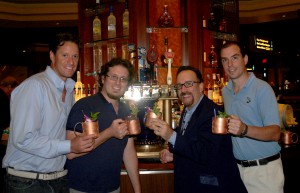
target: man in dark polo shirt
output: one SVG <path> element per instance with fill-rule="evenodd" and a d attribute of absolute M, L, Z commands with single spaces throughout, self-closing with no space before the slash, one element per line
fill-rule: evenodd
<path fill-rule="evenodd" d="M 68 176 L 70 189 L 70 193 L 100 192 L 111 193 L 120 193 L 120 177 L 122 161 L 124 161 L 125 166 L 131 181 L 135 193 L 141 192 L 138 170 L 138 161 L 133 138 L 127 136 L 128 132 L 127 124 L 124 120 L 130 113 L 129 105 L 120 102 L 120 99 L 128 88 L 133 78 L 133 67 L 129 61 L 118 58 L 114 58 L 109 62 L 102 66 L 100 76 L 99 74 L 100 92 L 92 96 L 81 99 L 72 107 L 67 123 L 67 138 L 71 139 L 78 135 L 82 135 L 82 127 L 80 123 L 76 128 L 76 133 L 73 131 L 76 124 L 83 121 L 83 114 L 88 115 L 99 112 L 98 121 L 100 135 L 95 141 L 95 149 L 88 153 L 76 154 L 72 153 L 68 155 L 68 160 L 66 166 L 68 170 Z"/>

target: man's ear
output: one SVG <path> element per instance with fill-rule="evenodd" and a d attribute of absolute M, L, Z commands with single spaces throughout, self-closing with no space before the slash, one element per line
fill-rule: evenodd
<path fill-rule="evenodd" d="M 55 55 L 52 50 L 51 52 L 50 50 L 49 54 L 51 62 L 51 64 L 55 62 Z"/>
<path fill-rule="evenodd" d="M 200 82 L 202 83 L 199 83 L 199 86 L 200 92 L 204 93 L 204 82 Z"/>
<path fill-rule="evenodd" d="M 247 64 L 248 62 L 248 55 L 246 54 L 243 59 L 246 67 Z"/>

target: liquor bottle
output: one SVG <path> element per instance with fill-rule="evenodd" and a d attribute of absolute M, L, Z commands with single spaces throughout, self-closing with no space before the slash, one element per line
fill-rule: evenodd
<path fill-rule="evenodd" d="M 205 93 L 210 100 L 213 100 L 213 92 L 210 80 L 210 76 L 211 75 L 207 74 L 207 84 L 205 89 Z"/>
<path fill-rule="evenodd" d="M 221 79 L 220 74 L 217 74 L 217 81 L 219 88 L 219 96 L 218 103 L 219 105 L 223 105 L 222 88 L 226 85 L 224 85 L 224 78 L 222 77 Z"/>
<path fill-rule="evenodd" d="M 213 80 L 213 103 L 214 101 L 217 105 L 219 101 L 220 91 L 219 86 L 217 82 L 216 75 L 214 72 L 212 76 Z"/>
<path fill-rule="evenodd" d="M 210 16 L 208 22 L 208 28 L 211 30 L 215 30 L 216 31 L 218 26 L 217 25 L 216 19 L 215 18 L 214 13 L 211 9 Z"/>
<path fill-rule="evenodd" d="M 98 9 L 96 9 L 96 15 L 93 21 L 93 40 L 96 41 L 101 40 L 101 21 L 98 17 Z"/>
<path fill-rule="evenodd" d="M 115 38 L 116 36 L 116 18 L 113 13 L 113 7 L 111 4 L 110 9 L 110 14 L 107 19 L 108 27 L 108 38 Z"/>
<path fill-rule="evenodd" d="M 220 23 L 219 26 L 219 30 L 223 32 L 227 32 L 227 20 L 226 22 L 225 18 L 223 18 Z"/>
<path fill-rule="evenodd" d="M 82 86 L 82 94 L 81 98 L 87 97 L 86 96 L 86 89 L 84 83 Z"/>
<path fill-rule="evenodd" d="M 112 58 L 118 57 L 117 56 L 117 50 L 116 43 L 112 43 L 111 46 L 112 44 Z"/>
<path fill-rule="evenodd" d="M 83 86 L 82 82 L 81 81 L 81 76 L 80 71 L 77 71 L 77 80 L 75 84 L 75 90 L 76 88 L 75 95 L 75 101 L 79 100 L 81 98 L 82 94 L 82 90 L 81 90 Z"/>
<path fill-rule="evenodd" d="M 128 36 L 129 34 L 129 14 L 128 7 L 128 3 L 126 0 L 125 5 L 125 10 L 123 14 L 123 34 L 124 36 Z"/>
<path fill-rule="evenodd" d="M 93 88 L 93 92 L 92 93 L 93 95 L 97 93 L 96 83 L 95 85 L 94 83 Z"/>
<path fill-rule="evenodd" d="M 113 58 L 117 57 L 117 54 L 116 43 L 111 43 L 107 44 L 107 61 L 109 61 Z"/>
<path fill-rule="evenodd" d="M 91 91 L 90 84 L 88 84 L 88 89 L 87 96 L 91 96 Z"/>
<path fill-rule="evenodd" d="M 209 61 L 209 66 L 212 67 L 218 67 L 217 59 L 217 55 L 215 51 L 214 52 L 214 48 L 215 48 L 212 44 L 210 53 L 208 57 Z"/>
<path fill-rule="evenodd" d="M 97 75 L 98 72 L 100 72 L 102 64 L 102 50 L 101 46 L 97 46 L 99 45 L 93 47 L 93 74 L 94 76 Z"/>
<path fill-rule="evenodd" d="M 205 16 L 203 16 L 202 21 L 202 27 L 205 28 L 207 27 L 206 20 Z"/>
<path fill-rule="evenodd" d="M 174 21 L 173 17 L 169 14 L 168 9 L 167 10 L 168 5 L 164 5 L 164 11 L 162 15 L 160 17 L 158 21 L 158 25 L 161 27 L 173 27 L 174 25 Z"/>

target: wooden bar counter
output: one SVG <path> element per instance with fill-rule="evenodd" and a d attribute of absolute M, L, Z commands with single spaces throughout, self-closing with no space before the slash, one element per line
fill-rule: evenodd
<path fill-rule="evenodd" d="M 165 149 L 164 143 L 160 145 L 136 145 L 138 159 L 140 164 L 138 165 L 139 169 L 140 179 L 141 183 L 142 193 L 174 193 L 174 182 L 173 167 L 173 163 L 162 164 L 159 159 L 159 153 L 164 147 Z M 122 193 L 134 193 L 129 177 L 126 171 L 124 165 L 121 174 L 121 184 L 120 188 Z"/>
<path fill-rule="evenodd" d="M 144 193 L 173 193 L 174 191 L 173 167 L 173 163 L 162 164 L 157 161 L 157 163 L 139 163 L 139 169 L 142 191 Z M 129 177 L 127 174 L 126 170 L 122 170 L 121 175 L 121 186 L 120 188 L 122 193 L 134 193 Z M 140 161 L 143 162 L 147 162 L 145 161 Z"/>

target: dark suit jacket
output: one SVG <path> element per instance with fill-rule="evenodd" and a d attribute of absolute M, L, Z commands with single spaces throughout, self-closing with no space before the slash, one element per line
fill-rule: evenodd
<path fill-rule="evenodd" d="M 247 192 L 245 187 L 240 177 L 239 171 L 233 155 L 231 137 L 228 133 L 227 135 L 213 134 L 211 130 L 212 124 L 212 118 L 214 115 L 214 107 L 216 111 L 221 110 L 221 107 L 215 104 L 204 95 L 202 100 L 192 115 L 187 127 L 184 135 L 181 135 L 179 131 L 181 127 L 181 123 L 178 129 L 175 146 L 170 145 L 170 151 L 174 153 L 174 186 L 175 193 L 242 193 Z"/>

